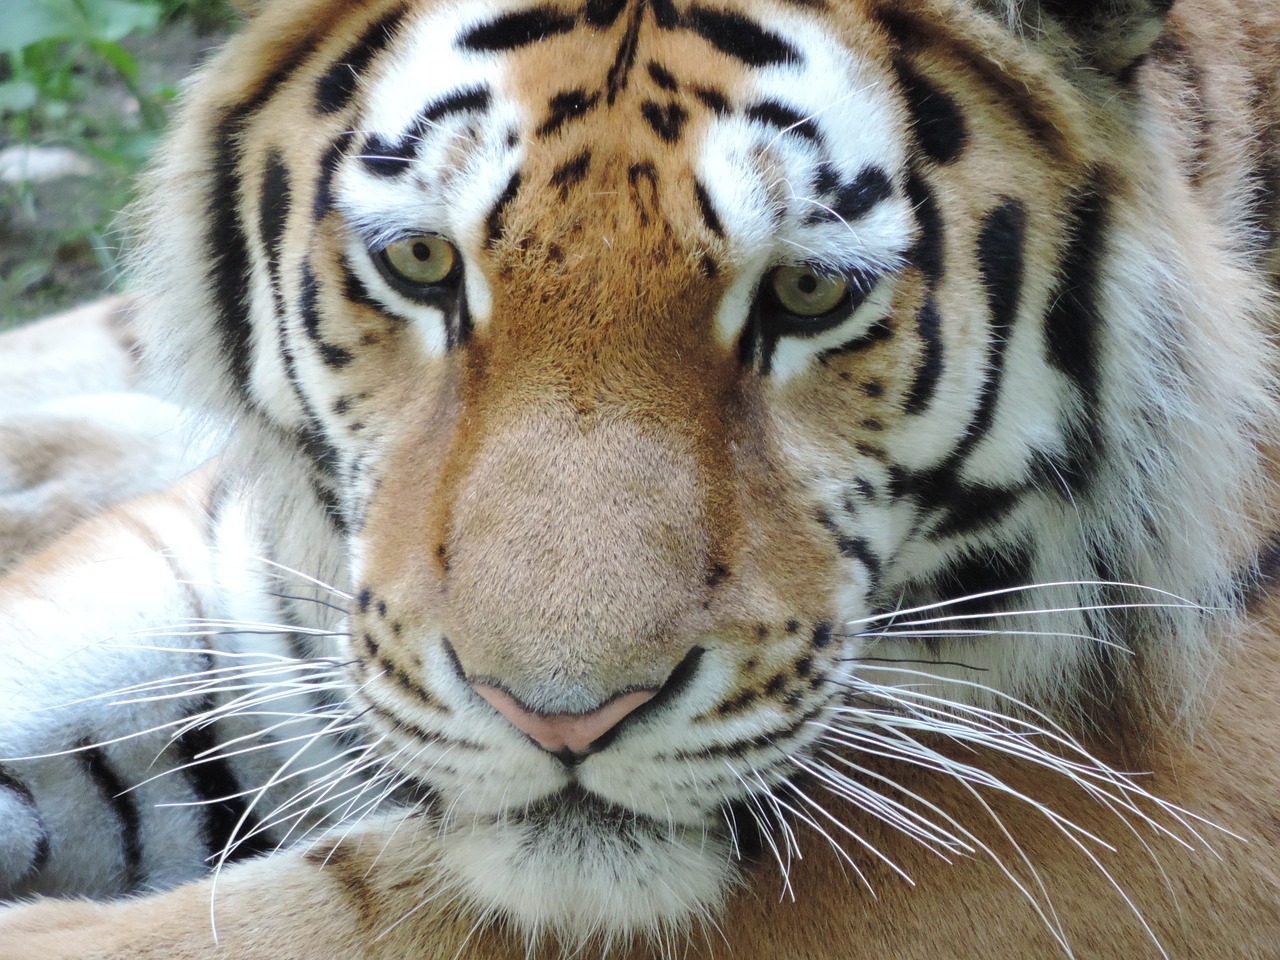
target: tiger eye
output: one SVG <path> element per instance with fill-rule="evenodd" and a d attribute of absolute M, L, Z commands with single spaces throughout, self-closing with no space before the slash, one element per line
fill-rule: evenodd
<path fill-rule="evenodd" d="M 784 266 L 775 269 L 768 277 L 768 288 L 778 305 L 793 315 L 803 317 L 816 317 L 824 315 L 837 308 L 846 298 L 849 288 L 849 282 L 841 278 L 821 273 L 804 266 Z"/>
<path fill-rule="evenodd" d="M 402 282 L 415 286 L 430 286 L 440 284 L 451 278 L 459 263 L 459 252 L 453 244 L 441 237 L 428 235 L 416 235 L 396 241 L 383 248 L 381 255 L 388 269 Z"/>

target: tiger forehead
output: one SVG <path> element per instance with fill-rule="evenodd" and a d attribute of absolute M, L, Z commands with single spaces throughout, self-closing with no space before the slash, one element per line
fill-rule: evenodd
<path fill-rule="evenodd" d="M 579 8 L 519 7 L 495 14 L 491 3 L 466 6 L 416 22 L 393 46 L 394 67 L 370 84 L 366 128 L 373 131 L 361 153 L 368 173 L 395 179 L 415 165 L 429 194 L 494 198 L 492 206 L 463 213 L 451 201 L 439 215 L 458 230 L 462 219 L 478 218 L 490 244 L 522 207 L 525 225 L 547 229 L 548 206 L 605 207 L 630 207 L 645 227 L 657 217 L 695 234 L 751 244 L 770 233 L 761 222 L 738 237 L 713 193 L 728 189 L 722 200 L 739 209 L 763 204 L 778 212 L 837 184 L 848 184 L 873 161 L 892 172 L 902 158 L 879 155 L 896 143 L 891 97 L 885 97 L 886 45 L 869 20 L 834 26 L 818 11 L 743 10 L 641 0 L 597 1 Z M 728 170 L 750 181 L 738 189 L 721 186 Z M 417 95 L 413 115 L 403 112 Z"/>

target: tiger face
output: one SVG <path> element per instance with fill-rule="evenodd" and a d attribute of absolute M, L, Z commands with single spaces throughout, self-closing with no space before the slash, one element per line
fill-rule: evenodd
<path fill-rule="evenodd" d="M 594 0 L 581 6 L 427 2 L 268 8 L 231 53 L 250 77 L 209 75 L 183 134 L 215 149 L 167 192 L 196 210 L 192 291 L 212 325 L 184 345 L 243 419 L 305 466 L 316 502 L 340 547 L 350 586 L 351 698 L 393 765 L 432 795 L 428 817 L 447 840 L 444 865 L 470 899 L 540 930 L 634 932 L 708 913 L 733 879 L 750 824 L 781 812 L 777 791 L 801 777 L 839 777 L 822 753 L 855 742 L 877 711 L 925 709 L 904 692 L 922 671 L 947 703 L 993 705 L 1015 697 L 1066 715 L 1119 689 L 1127 670 L 1104 645 L 1149 629 L 1141 610 L 1113 620 L 1097 609 L 1137 582 L 1212 603 L 1225 589 L 1219 549 L 1151 551 L 1154 541 L 1221 543 L 1219 513 L 1172 520 L 1159 509 L 1174 476 L 1204 492 L 1236 486 L 1244 456 L 1227 438 L 1196 435 L 1191 416 L 1175 428 L 1203 445 L 1204 466 L 1132 452 L 1164 449 L 1161 370 L 1171 349 L 1148 325 L 1187 319 L 1158 297 L 1126 302 L 1125 256 L 1161 263 L 1158 237 L 1116 244 L 1135 187 L 1082 118 L 1094 105 L 1000 22 L 964 5 L 788 4 Z M 1154 614 L 1176 660 L 1205 629 L 1200 613 L 1168 604 Z M 1160 409 L 1111 433 L 1117 412 Z"/>

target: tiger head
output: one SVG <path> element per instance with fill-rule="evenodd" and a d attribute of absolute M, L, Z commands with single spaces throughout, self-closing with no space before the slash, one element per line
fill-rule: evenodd
<path fill-rule="evenodd" d="M 233 414 L 273 555 L 350 584 L 351 697 L 399 770 L 429 790 L 449 869 L 468 897 L 533 929 L 643 931 L 711 910 L 731 880 L 747 823 L 785 814 L 790 783 L 844 777 L 825 759 L 833 750 L 891 749 L 894 717 L 927 725 L 947 703 L 1018 714 L 1014 701 L 1058 718 L 1175 716 L 1193 703 L 1215 609 L 1230 603 L 1257 456 L 1238 431 L 1217 426 L 1261 417 L 1261 340 L 1211 323 L 1209 308 L 1254 316 L 1263 301 L 1242 266 L 1195 267 L 1204 238 L 1179 219 L 1178 197 L 1158 194 L 1127 86 L 1164 5 L 1124 7 L 1127 49 L 1093 18 L 1027 20 L 972 2 L 853 3 L 654 0 L 529 3 L 318 0 L 267 5 L 198 86 L 156 188 L 147 252 L 151 346 L 199 398 Z M 1239 376 L 1227 383 L 1202 358 L 1227 352 Z"/>

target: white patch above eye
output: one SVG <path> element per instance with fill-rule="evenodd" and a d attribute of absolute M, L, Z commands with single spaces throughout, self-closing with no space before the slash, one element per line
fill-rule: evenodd
<path fill-rule="evenodd" d="M 802 51 L 803 60 L 753 71 L 750 84 L 734 97 L 734 113 L 710 125 L 698 161 L 698 175 L 730 246 L 736 277 L 721 302 L 716 327 L 717 339 L 728 345 L 741 336 L 761 276 L 767 266 L 804 262 L 835 273 L 889 274 L 901 266 L 917 227 L 900 181 L 905 162 L 904 137 L 896 111 L 879 81 L 828 33 L 802 15 L 786 15 L 765 23 Z M 782 337 L 773 356 L 773 369 L 779 376 L 794 374 L 817 352 L 848 342 L 857 323 L 871 324 L 888 310 L 878 289 L 841 325 L 816 337 Z M 803 119 L 780 128 L 778 118 L 793 115 Z"/>

